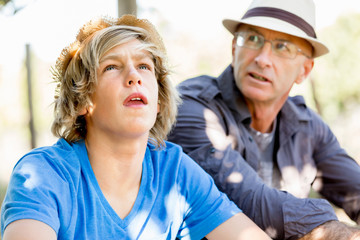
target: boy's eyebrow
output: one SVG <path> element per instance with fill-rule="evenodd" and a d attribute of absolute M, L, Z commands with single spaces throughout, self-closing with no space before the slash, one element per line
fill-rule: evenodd
<path fill-rule="evenodd" d="M 118 60 L 122 58 L 117 54 L 109 54 L 105 56 L 100 59 L 99 63 L 106 62 L 104 61 L 111 60 Z"/>
<path fill-rule="evenodd" d="M 147 58 L 152 59 L 152 54 L 151 56 L 150 52 L 146 51 L 142 51 L 137 54 L 135 54 L 134 58 L 137 60 L 139 60 Z"/>
<path fill-rule="evenodd" d="M 105 56 L 100 59 L 99 63 L 101 63 L 108 60 L 115 60 L 120 61 L 122 59 L 122 55 L 120 54 L 112 53 L 114 54 L 109 54 Z M 147 52 L 139 52 L 135 54 L 132 55 L 132 58 L 139 60 L 147 58 L 152 59 L 150 53 L 146 51 Z"/>

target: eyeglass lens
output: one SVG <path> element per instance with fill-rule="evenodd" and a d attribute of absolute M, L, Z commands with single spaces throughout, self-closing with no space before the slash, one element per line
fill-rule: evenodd
<path fill-rule="evenodd" d="M 265 44 L 267 42 L 271 43 L 273 53 L 278 56 L 286 58 L 295 58 L 298 52 L 298 49 L 296 45 L 288 41 L 282 40 L 267 40 L 260 34 L 254 32 L 248 31 L 242 31 L 244 32 L 239 32 L 237 35 L 236 43 L 238 46 L 252 49 L 257 50 L 261 49 Z"/>

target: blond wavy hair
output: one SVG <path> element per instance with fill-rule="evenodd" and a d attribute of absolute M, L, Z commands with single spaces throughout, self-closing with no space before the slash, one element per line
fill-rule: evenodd
<path fill-rule="evenodd" d="M 97 84 L 96 73 L 101 57 L 108 51 L 114 47 L 137 38 L 143 44 L 143 48 L 151 53 L 155 67 L 155 75 L 158 81 L 160 110 L 157 116 L 156 122 L 150 131 L 149 139 L 157 148 L 165 145 L 164 141 L 176 119 L 177 109 L 180 99 L 177 92 L 169 79 L 169 70 L 167 66 L 166 51 L 164 45 L 160 36 L 153 25 L 148 21 L 144 19 L 138 19 L 134 16 L 130 15 L 125 15 L 120 18 L 100 18 L 86 23 L 80 30 L 75 41 L 67 47 L 63 49 L 52 72 L 54 80 L 58 83 L 55 91 L 54 112 L 54 119 L 51 130 L 54 135 L 58 137 L 63 138 L 69 142 L 74 142 L 86 138 L 87 131 L 85 117 L 78 113 L 83 109 L 91 106 L 91 96 L 94 91 Z"/>

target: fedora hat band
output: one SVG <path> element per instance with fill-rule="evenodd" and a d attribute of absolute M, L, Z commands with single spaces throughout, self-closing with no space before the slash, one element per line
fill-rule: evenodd
<path fill-rule="evenodd" d="M 276 18 L 289 23 L 297 27 L 307 34 L 309 37 L 316 38 L 316 34 L 314 28 L 308 23 L 304 20 L 298 16 L 294 14 L 284 10 L 276 8 L 268 7 L 256 7 L 258 8 L 253 8 L 247 11 L 246 14 L 241 18 L 244 19 L 252 17 L 269 17 Z"/>

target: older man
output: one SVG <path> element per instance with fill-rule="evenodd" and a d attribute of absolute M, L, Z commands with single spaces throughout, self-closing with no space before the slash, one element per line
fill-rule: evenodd
<path fill-rule="evenodd" d="M 254 0 L 245 14 L 240 20 L 226 19 L 222 23 L 234 36 L 232 43 L 232 62 L 219 77 L 202 76 L 182 82 L 179 87 L 184 102 L 180 108 L 176 126 L 168 139 L 177 143 L 208 172 L 212 175 L 219 188 L 226 193 L 244 212 L 274 239 L 291 239 L 305 236 L 304 239 L 320 239 L 313 236 L 322 231 L 324 239 L 348 239 L 355 230 L 338 221 L 330 204 L 325 199 L 307 199 L 311 188 L 315 188 L 327 199 L 344 210 L 355 222 L 360 223 L 360 167 L 340 146 L 336 138 L 326 123 L 315 113 L 307 107 L 302 96 L 289 97 L 289 93 L 293 85 L 302 83 L 309 75 L 314 65 L 314 58 L 328 53 L 328 48 L 315 37 L 315 7 L 312 0 Z"/>

